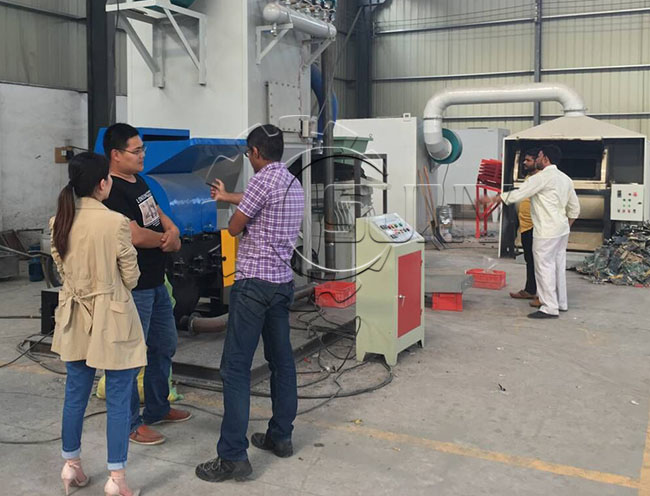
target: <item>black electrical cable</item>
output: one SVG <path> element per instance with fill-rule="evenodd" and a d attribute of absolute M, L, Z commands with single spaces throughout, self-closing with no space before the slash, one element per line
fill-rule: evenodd
<path fill-rule="evenodd" d="M 338 387 L 337 391 L 328 395 L 312 395 L 308 396 L 302 395 L 298 395 L 298 399 L 323 399 L 324 401 L 306 409 L 297 411 L 297 415 L 303 415 L 320 408 L 334 399 L 339 398 L 350 397 L 375 391 L 384 387 L 390 383 L 393 379 L 392 371 L 390 367 L 382 363 L 384 367 L 389 373 L 387 377 L 380 383 L 364 388 L 345 392 L 337 380 L 343 375 L 359 368 L 367 365 L 372 362 L 364 362 L 353 366 L 340 372 L 334 380 Z M 220 418 L 224 417 L 221 413 L 215 412 L 184 402 L 177 402 L 175 404 L 184 406 L 198 410 Z M 251 392 L 251 396 L 263 397 L 270 398 L 270 394 L 255 392 Z M 253 417 L 249 421 L 268 421 L 268 417 L 257 418 Z M 221 391 L 221 388 L 213 388 L 217 391 Z M 188 387 L 195 387 L 190 385 Z"/>
<path fill-rule="evenodd" d="M 307 326 L 303 328 L 292 326 L 291 329 L 294 330 L 308 331 L 316 333 L 328 333 L 337 335 L 343 338 L 352 339 L 352 334 L 341 329 L 341 324 L 329 320 L 324 317 L 322 310 L 319 308 L 316 315 L 307 321 L 303 320 L 301 315 L 296 318 L 301 323 Z M 324 320 L 334 327 L 317 326 L 313 325 L 313 322 L 320 318 Z"/>
<path fill-rule="evenodd" d="M 388 374 L 382 382 L 368 387 L 345 392 L 339 380 L 345 374 L 367 365 L 372 362 L 364 362 L 345 369 L 345 365 L 353 356 L 352 351 L 355 345 L 355 341 L 351 333 L 340 330 L 341 325 L 330 321 L 323 315 L 323 309 L 310 300 L 316 309 L 303 313 L 311 313 L 315 311 L 317 315 L 308 322 L 302 322 L 308 324 L 306 330 L 316 332 L 322 343 L 322 337 L 320 333 L 334 333 L 343 338 L 352 339 L 345 357 L 338 356 L 329 349 L 332 345 L 324 346 L 324 350 L 335 358 L 342 361 L 340 365 L 331 367 L 321 365 L 321 352 L 318 353 L 318 363 L 321 370 L 311 371 L 298 371 L 297 374 L 324 374 L 323 376 L 304 384 L 298 385 L 298 388 L 310 387 L 323 382 L 332 376 L 333 372 L 339 371 L 333 380 L 337 387 L 336 391 L 329 394 L 297 395 L 297 399 L 319 399 L 324 400 L 306 409 L 298 411 L 296 415 L 302 415 L 313 411 L 323 406 L 336 398 L 350 397 L 371 392 L 386 386 L 393 380 L 392 368 L 382 363 Z M 20 356 L 3 366 L 13 363 L 23 356 L 26 356 L 45 368 L 57 373 L 61 373 L 46 366 L 40 361 L 31 355 L 30 351 L 52 333 L 42 336 L 40 340 L 32 345 L 26 350 L 22 350 L 19 344 L 17 348 L 22 351 Z M 44 444 L 60 440 L 60 436 L 55 438 L 40 440 L 14 441 L 0 439 L 0 444 L 15 445 L 21 445 Z M 177 403 L 215 416 L 222 417 L 221 414 L 186 403 L 181 402 Z M 316 326 L 311 323 L 319 317 L 335 327 Z M 270 398 L 270 394 L 265 392 L 252 390 L 251 396 Z M 354 334 L 355 338 L 358 333 L 361 325 L 360 317 L 354 317 L 357 324 Z M 106 410 L 89 414 L 83 418 L 87 418 L 106 413 Z M 20 392 L 0 392 L 0 394 L 21 394 L 30 395 L 30 393 Z M 269 418 L 250 418 L 254 421 L 265 421 Z M 211 389 L 222 392 L 222 387 L 217 386 Z M 182 380 L 176 382 L 180 384 L 184 384 Z M 190 387 L 196 387 L 190 384 L 186 384 Z"/>
<path fill-rule="evenodd" d="M 28 355 L 35 346 L 43 342 L 44 339 L 52 335 L 53 331 L 47 334 L 42 336 L 41 339 L 31 345 L 28 349 L 23 351 L 19 349 L 21 352 L 17 357 L 10 361 L 0 365 L 0 369 L 8 366 L 14 363 L 24 356 Z"/>
<path fill-rule="evenodd" d="M 330 347 L 327 347 L 323 349 L 334 358 L 338 360 L 344 360 L 345 362 L 346 358 L 345 357 L 341 357 L 337 355 L 328 348 Z"/>
<path fill-rule="evenodd" d="M 336 397 L 350 397 L 374 391 L 386 386 L 392 382 L 393 378 L 392 368 L 384 363 L 366 361 L 343 370 L 340 370 L 352 356 L 352 350 L 355 344 L 353 340 L 346 356 L 337 358 L 343 361 L 337 368 L 339 373 L 334 380 L 339 388 L 335 393 L 327 394 L 315 394 L 313 395 L 299 394 L 297 399 L 324 399 L 329 401 Z M 384 380 L 375 385 L 350 391 L 343 391 L 338 380 L 342 375 L 348 373 L 361 367 L 369 365 L 371 363 L 380 363 L 389 372 Z M 271 398 L 270 393 L 262 391 L 251 390 L 251 396 L 267 398 Z M 223 392 L 223 388 L 219 385 L 208 387 L 203 386 L 199 389 L 207 389 L 219 392 Z M 183 380 L 176 380 L 177 383 L 193 388 L 198 388 L 193 384 L 184 382 Z M 359 318 L 359 328 L 361 322 Z"/>
<path fill-rule="evenodd" d="M 354 340 L 349 348 L 346 356 L 342 358 L 342 363 L 333 369 L 340 371 L 334 378 L 334 382 L 337 386 L 337 390 L 331 394 L 309 395 L 300 394 L 296 397 L 299 399 L 320 399 L 325 400 L 315 405 L 303 410 L 298 410 L 297 415 L 302 415 L 313 411 L 323 406 L 336 398 L 349 397 L 374 391 L 386 386 L 393 380 L 392 368 L 382 363 L 388 374 L 386 378 L 378 384 L 355 390 L 349 391 L 345 391 L 339 381 L 342 376 L 352 371 L 370 364 L 372 362 L 363 362 L 343 370 L 346 362 L 351 358 L 351 353 L 354 346 Z M 308 373 L 328 372 L 325 376 L 309 383 L 297 387 L 305 387 L 314 385 L 324 381 L 332 375 L 332 371 L 321 365 L 321 371 L 309 371 Z M 177 404 L 201 411 L 220 418 L 224 416 L 220 413 L 211 411 L 188 403 L 181 402 Z M 270 398 L 270 393 L 252 390 L 251 396 Z M 248 420 L 255 421 L 268 421 L 269 417 L 257 418 L 253 417 Z M 221 392 L 224 390 L 221 387 L 217 386 L 211 389 Z M 318 357 L 320 365 L 320 351 Z M 329 347 L 324 348 L 327 352 Z M 187 385 L 190 387 L 196 387 L 192 385 Z M 177 382 L 182 384 L 182 380 Z"/>
<path fill-rule="evenodd" d="M 296 385 L 298 389 L 302 388 L 309 387 L 322 382 L 329 378 L 331 376 L 331 372 L 327 371 L 325 371 L 325 375 L 308 383 Z M 321 373 L 324 371 L 320 371 Z"/>
<path fill-rule="evenodd" d="M 42 316 L 30 315 L 15 315 L 11 316 L 0 316 L 0 320 L 4 319 L 19 320 L 23 320 L 40 319 L 41 317 Z"/>
<path fill-rule="evenodd" d="M 22 353 L 25 357 L 41 366 L 43 368 L 49 371 L 59 375 L 67 375 L 67 372 L 55 369 L 45 364 L 45 362 L 39 359 L 32 354 L 32 349 L 43 340 L 41 339 L 36 343 L 32 344 L 26 351 L 19 343 L 16 347 L 17 351 Z M 27 337 L 23 344 L 27 342 L 25 341 L 37 335 L 32 335 Z M 54 332 L 52 331 L 47 335 L 43 337 L 46 337 L 50 335 Z"/>
<path fill-rule="evenodd" d="M 442 186 L 442 200 L 441 204 L 444 205 L 445 205 L 445 185 L 450 166 L 448 163 L 445 172 L 441 186 Z"/>

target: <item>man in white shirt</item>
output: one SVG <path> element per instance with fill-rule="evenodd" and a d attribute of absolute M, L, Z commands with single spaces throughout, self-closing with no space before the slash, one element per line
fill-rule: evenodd
<path fill-rule="evenodd" d="M 518 189 L 503 193 L 490 201 L 497 203 L 501 201 L 507 205 L 517 203 L 527 198 L 531 198 L 531 215 L 534 227 L 533 236 L 533 251 L 538 294 L 541 305 L 539 310 L 527 316 L 531 319 L 558 318 L 559 311 L 568 311 L 568 304 L 566 286 L 566 256 L 570 227 L 580 214 L 580 205 L 571 179 L 554 165 L 561 161 L 561 150 L 553 144 L 541 147 L 536 160 L 536 165 L 540 172 L 531 177 Z"/>

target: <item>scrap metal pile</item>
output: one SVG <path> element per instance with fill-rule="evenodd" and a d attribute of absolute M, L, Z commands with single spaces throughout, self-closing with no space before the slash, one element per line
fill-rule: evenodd
<path fill-rule="evenodd" d="M 577 272 L 587 275 L 589 280 L 595 283 L 602 283 L 609 282 L 617 285 L 644 286 L 650 286 L 650 223 L 646 222 L 641 226 L 623 228 L 591 255 L 587 256 L 584 261 L 576 267 Z"/>

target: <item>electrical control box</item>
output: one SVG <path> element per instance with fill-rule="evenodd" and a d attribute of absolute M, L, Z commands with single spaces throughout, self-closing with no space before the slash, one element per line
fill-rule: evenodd
<path fill-rule="evenodd" d="M 356 219 L 356 260 L 357 266 L 356 289 L 356 311 L 358 319 L 358 330 L 356 342 L 357 360 L 362 361 L 367 353 L 383 354 L 388 365 L 396 365 L 399 352 L 417 343 L 424 346 L 424 239 L 414 229 L 397 214 L 393 213 L 372 217 L 364 217 Z"/>
<path fill-rule="evenodd" d="M 610 213 L 610 219 L 614 221 L 631 221 L 642 222 L 644 213 L 644 186 L 637 184 L 611 184 L 611 190 Z"/>

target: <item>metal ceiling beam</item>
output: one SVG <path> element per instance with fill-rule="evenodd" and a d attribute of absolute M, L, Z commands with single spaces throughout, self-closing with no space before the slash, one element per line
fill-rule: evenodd
<path fill-rule="evenodd" d="M 383 30 L 375 25 L 375 35 L 380 36 L 384 35 L 417 33 L 461 29 L 472 29 L 476 28 L 536 22 L 536 17 L 524 17 L 520 18 L 503 19 L 491 21 L 475 22 L 424 27 L 387 29 Z M 541 17 L 541 21 L 553 21 L 569 19 L 622 16 L 629 15 L 638 15 L 650 13 L 650 8 L 635 8 L 631 9 L 624 9 L 601 11 L 548 15 Z M 401 22 L 408 22 L 408 20 Z"/>
<path fill-rule="evenodd" d="M 524 23 L 532 23 L 535 19 L 527 17 L 525 18 L 516 18 L 470 23 L 426 27 L 416 28 L 406 28 L 382 30 L 378 29 L 376 25 L 374 31 L 375 35 L 379 36 L 395 34 L 418 33 L 424 32 L 441 31 L 459 29 L 471 29 L 475 28 L 517 24 Z"/>
<path fill-rule="evenodd" d="M 373 82 L 379 83 L 388 82 L 411 82 L 433 80 L 479 79 L 485 78 L 534 76 L 535 72 L 533 68 L 528 70 L 503 71 L 472 73 L 431 75 L 417 76 L 401 76 L 381 78 L 374 78 Z M 643 71 L 650 70 L 650 64 L 629 64 L 627 65 L 595 66 L 591 66 L 560 68 L 540 68 L 541 74 L 560 74 L 583 73 L 608 72 L 622 72 Z"/>
<path fill-rule="evenodd" d="M 602 17 L 608 17 L 624 15 L 634 15 L 650 13 L 650 8 L 635 8 L 631 9 L 621 9 L 615 10 L 599 11 L 576 13 L 560 14 L 544 16 L 543 20 L 548 21 L 579 18 Z"/>
<path fill-rule="evenodd" d="M 484 115 L 445 116 L 444 121 L 455 121 L 459 122 L 466 121 L 497 121 L 520 120 L 533 120 L 534 115 L 521 114 L 499 115 L 491 115 L 488 114 Z M 626 113 L 588 113 L 586 116 L 601 119 L 642 119 L 650 117 L 650 112 L 628 112 Z M 540 116 L 542 120 L 548 120 L 563 117 L 564 114 L 544 114 Z"/>

